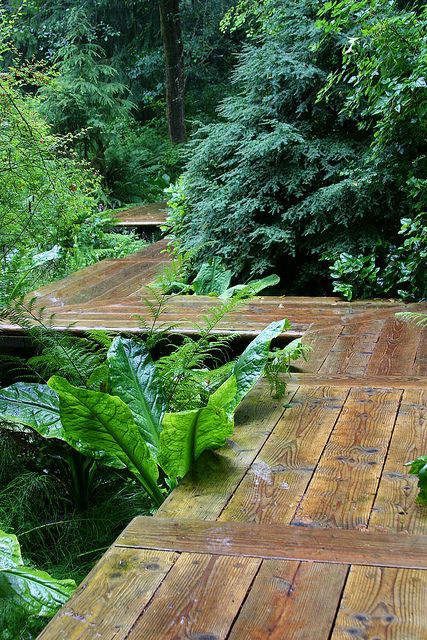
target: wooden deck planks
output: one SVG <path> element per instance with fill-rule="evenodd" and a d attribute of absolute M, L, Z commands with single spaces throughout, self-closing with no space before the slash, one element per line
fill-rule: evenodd
<path fill-rule="evenodd" d="M 424 604 L 427 591 L 427 508 L 416 504 L 416 478 L 408 475 L 403 463 L 427 450 L 427 331 L 401 323 L 393 315 L 404 307 L 397 301 L 363 301 L 347 304 L 334 298 L 258 297 L 225 319 L 219 329 L 253 337 L 270 321 L 288 316 L 293 321 L 293 333 L 314 347 L 310 362 L 299 361 L 290 379 L 290 396 L 283 401 L 271 400 L 266 382 L 257 385 L 238 411 L 235 432 L 225 449 L 203 455 L 188 476 L 175 489 L 153 519 L 138 518 L 131 523 L 75 595 L 40 637 L 44 640 L 88 638 L 114 639 L 257 640 L 275 639 L 338 640 L 353 638 L 407 640 L 427 638 L 427 617 Z M 45 289 L 43 295 L 57 315 L 60 327 L 76 321 L 77 331 L 96 326 L 138 332 L 137 319 L 145 284 L 167 259 L 164 240 L 136 256 L 95 267 L 92 283 L 85 281 L 87 272 Z M 177 330 L 191 331 L 190 325 L 219 301 L 213 298 L 171 297 L 162 321 L 177 325 Z M 407 307 L 423 311 L 426 305 Z"/>
<path fill-rule="evenodd" d="M 331 640 L 354 640 L 354 638 L 366 640 L 424 640 L 427 636 L 427 619 L 425 607 L 427 588 L 427 571 L 368 567 L 352 567 L 340 607 Z"/>
<path fill-rule="evenodd" d="M 120 548 L 146 549 L 152 551 L 166 551 L 175 550 L 181 553 L 190 553 L 281 560 L 403 568 L 427 570 L 427 535 L 409 535 L 400 533 L 377 531 L 313 528 L 303 528 L 287 525 L 269 523 L 263 524 L 255 524 L 250 522 L 210 521 L 162 518 L 136 517 L 116 540 L 115 545 Z"/>
<path fill-rule="evenodd" d="M 263 562 L 255 581 L 229 636 L 229 640 L 284 640 L 307 640 L 323 640 L 328 637 L 334 622 L 337 604 L 346 579 L 348 569 L 347 565 L 330 565 L 314 563 L 285 562 L 281 561 L 268 560 Z M 319 589 L 320 583 L 324 588 Z"/>
<path fill-rule="evenodd" d="M 409 475 L 408 470 L 402 465 L 420 455 L 427 455 L 427 390 L 409 389 L 405 390 L 400 408 L 378 491 L 373 508 L 369 524 L 371 528 L 395 531 L 403 531 L 414 534 L 427 533 L 427 506 L 418 505 L 416 501 L 417 491 L 417 477 Z"/>
<path fill-rule="evenodd" d="M 411 374 L 414 369 L 414 365 L 420 337 L 420 330 L 410 324 L 391 318 L 386 323 L 375 348 L 366 371 L 368 375 Z"/>
<path fill-rule="evenodd" d="M 167 202 L 158 202 L 140 206 L 135 206 L 125 210 L 115 211 L 114 210 L 110 212 L 117 220 L 116 226 L 121 227 L 129 227 L 146 228 L 159 227 L 165 223 L 167 218 Z"/>
<path fill-rule="evenodd" d="M 311 526 L 353 528 L 363 528 L 367 526 L 372 506 L 395 421 L 402 393 L 400 390 L 374 390 L 356 389 L 351 391 L 331 436 L 320 459 L 312 481 L 309 486 L 295 515 L 293 522 L 298 525 Z"/>
<path fill-rule="evenodd" d="M 241 558 L 200 554 L 182 554 L 164 581 L 151 604 L 135 623 L 127 638 L 131 640 L 175 640 L 179 638 L 190 638 L 194 640 L 225 640 L 232 624 L 239 611 L 248 590 L 262 562 L 254 558 Z M 224 587 L 230 591 L 231 597 L 223 599 Z"/>
<path fill-rule="evenodd" d="M 124 640 L 138 617 L 178 558 L 178 554 L 171 552 L 154 552 L 143 550 L 112 547 L 83 582 L 69 601 L 40 635 L 40 640 L 92 640 L 97 637 L 106 640 Z"/>
<path fill-rule="evenodd" d="M 341 412 L 347 393 L 343 388 L 316 387 L 312 388 L 302 387 L 294 397 L 290 408 L 286 410 L 268 439 L 220 516 L 219 520 L 239 520 L 252 522 L 287 523 L 291 520 L 313 475 L 320 455 Z"/>

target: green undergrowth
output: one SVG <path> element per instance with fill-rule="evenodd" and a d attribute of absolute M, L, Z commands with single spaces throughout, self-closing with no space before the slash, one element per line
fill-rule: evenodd
<path fill-rule="evenodd" d="M 151 514 L 151 506 L 146 495 L 137 484 L 115 471 L 103 469 L 93 490 L 89 507 L 78 511 L 72 503 L 69 476 L 60 461 L 59 452 L 57 458 L 43 446 L 42 438 L 13 433 L 0 425 L 0 529 L 18 536 L 25 564 L 44 570 L 56 578 L 73 578 L 77 584 L 83 579 L 97 560 L 134 516 Z M 23 608 L 0 597 L 0 640 L 29 640 L 36 637 L 46 623 L 46 619 L 28 615 Z"/>

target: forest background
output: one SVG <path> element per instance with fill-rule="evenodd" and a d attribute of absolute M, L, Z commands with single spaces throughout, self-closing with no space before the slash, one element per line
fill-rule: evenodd
<path fill-rule="evenodd" d="M 105 257 L 120 257 L 142 246 L 135 236 L 111 234 L 111 209 L 151 201 L 168 198 L 174 203 L 171 221 L 178 249 L 195 267 L 214 254 L 242 281 L 274 271 L 281 276 L 283 293 L 324 294 L 335 290 L 346 297 L 391 296 L 418 300 L 426 295 L 426 100 L 426 7 L 421 3 L 405 0 L 386 2 L 375 0 L 325 2 L 269 0 L 226 0 L 122 1 L 8 0 L 1 9 L 0 163 L 1 291 L 2 301 Z"/>

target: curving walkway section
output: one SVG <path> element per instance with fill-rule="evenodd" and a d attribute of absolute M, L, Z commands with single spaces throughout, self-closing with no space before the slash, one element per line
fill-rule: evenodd
<path fill-rule="evenodd" d="M 427 451 L 427 331 L 399 322 L 394 315 L 403 306 L 392 301 L 373 301 L 350 304 L 331 298 L 261 298 L 249 302 L 244 309 L 224 320 L 222 330 L 253 335 L 273 319 L 286 316 L 293 321 L 295 334 L 302 334 L 313 346 L 312 358 L 292 375 L 287 401 L 271 400 L 266 383 L 259 383 L 238 410 L 235 432 L 225 449 L 201 456 L 192 472 L 174 490 L 154 518 L 138 518 L 132 521 L 41 635 L 40 640 L 331 640 L 425 640 L 427 636 L 427 508 L 416 503 L 416 478 L 408 475 L 404 463 Z M 130 331 L 138 330 L 135 315 L 141 312 L 141 273 L 150 274 L 162 266 L 153 252 L 163 245 L 154 245 L 148 253 L 97 267 L 97 281 L 77 273 L 69 281 L 41 291 L 40 300 L 56 313 L 56 322 L 61 328 L 72 321 L 79 331 L 94 326 Z M 174 297 L 167 305 L 168 318 L 185 330 L 214 303 L 211 298 Z"/>

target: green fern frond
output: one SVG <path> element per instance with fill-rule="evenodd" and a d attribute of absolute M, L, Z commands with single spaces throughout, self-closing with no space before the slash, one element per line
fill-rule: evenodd
<path fill-rule="evenodd" d="M 110 348 L 114 338 L 115 337 L 113 333 L 105 330 L 94 329 L 96 330 L 88 330 L 86 333 L 88 340 L 92 342 L 96 345 L 103 348 L 107 351 Z"/>
<path fill-rule="evenodd" d="M 272 396 L 276 398 L 282 398 L 286 392 L 287 382 L 290 372 L 291 363 L 301 359 L 307 361 L 312 350 L 312 347 L 302 342 L 301 338 L 297 338 L 281 349 L 276 349 L 271 352 L 266 366 L 264 370 L 264 374 L 269 383 Z"/>
<path fill-rule="evenodd" d="M 404 322 L 409 322 L 419 327 L 423 328 L 427 327 L 427 313 L 413 312 L 400 312 L 395 314 L 396 318 Z"/>

